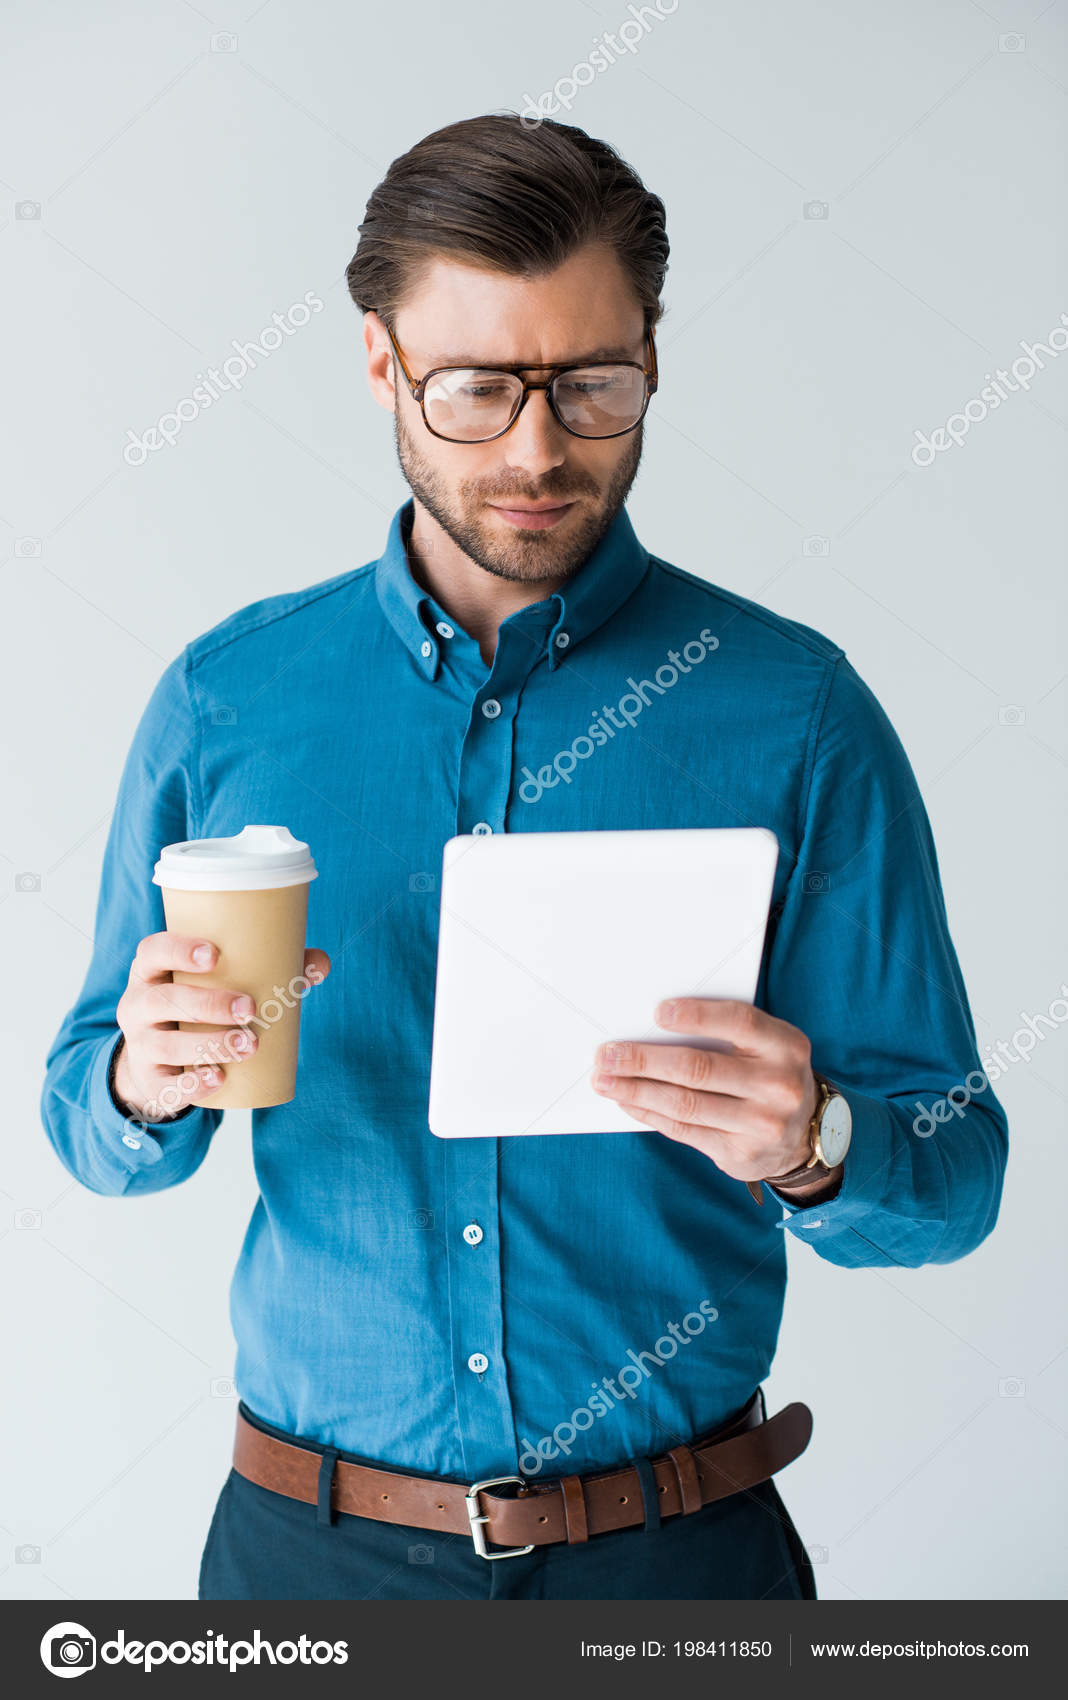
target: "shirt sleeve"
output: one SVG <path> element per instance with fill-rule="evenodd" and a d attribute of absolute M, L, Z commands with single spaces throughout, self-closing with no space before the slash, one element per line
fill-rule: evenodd
<path fill-rule="evenodd" d="M 851 1106 L 852 1136 L 838 1192 L 828 1202 L 789 1203 L 766 1185 L 765 1198 L 787 1210 L 782 1226 L 830 1262 L 849 1267 L 948 1263 L 966 1256 L 991 1232 L 997 1220 L 1008 1148 L 1007 1119 L 979 1062 L 971 1013 L 949 929 L 930 823 L 910 763 L 887 715 L 843 654 L 831 668 L 809 758 L 809 781 L 803 789 L 800 850 L 768 952 L 767 1009 L 806 1032 L 812 1047 L 812 1067 L 837 1085 Z"/>
<path fill-rule="evenodd" d="M 175 1118 L 154 1123 L 129 1118 L 113 1099 L 108 1083 L 111 1059 L 122 1036 L 115 1015 L 140 939 L 165 928 L 161 891 L 151 880 L 161 846 L 198 836 L 197 733 L 184 653 L 168 666 L 149 700 L 126 758 L 105 849 L 90 964 L 78 998 L 66 1015 L 46 1059 L 41 1114 L 46 1136 L 66 1169 L 90 1190 L 107 1196 L 157 1192 L 191 1176 L 203 1160 L 224 1111 L 190 1104 Z"/>

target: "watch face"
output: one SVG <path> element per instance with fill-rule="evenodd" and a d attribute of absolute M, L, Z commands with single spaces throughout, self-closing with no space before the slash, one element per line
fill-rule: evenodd
<path fill-rule="evenodd" d="M 840 1094 L 835 1094 L 827 1101 L 819 1127 L 819 1142 L 825 1161 L 829 1167 L 835 1167 L 843 1160 L 851 1139 L 851 1112 L 847 1100 Z"/>

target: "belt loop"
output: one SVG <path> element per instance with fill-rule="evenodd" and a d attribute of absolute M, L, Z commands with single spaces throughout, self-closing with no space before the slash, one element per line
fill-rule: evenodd
<path fill-rule="evenodd" d="M 570 1476 L 560 1479 L 560 1485 L 564 1503 L 566 1536 L 569 1544 L 584 1543 L 588 1538 L 588 1526 L 584 1492 L 580 1476 Z"/>
<path fill-rule="evenodd" d="M 767 1421 L 767 1415 L 765 1395 L 762 1383 L 757 1390 L 759 1397 L 763 1420 Z"/>
<path fill-rule="evenodd" d="M 631 1460 L 639 1477 L 644 1509 L 644 1528 L 646 1532 L 658 1530 L 662 1523 L 659 1500 L 659 1490 L 651 1460 L 647 1456 Z"/>
<path fill-rule="evenodd" d="M 681 1509 L 684 1514 L 692 1514 L 702 1509 L 703 1499 L 699 1476 L 693 1453 L 685 1444 L 669 1449 L 668 1455 L 673 1462 L 678 1480 L 681 1502 Z"/>
<path fill-rule="evenodd" d="M 339 1455 L 337 1449 L 327 1448 L 323 1452 L 318 1476 L 317 1525 L 321 1527 L 330 1527 L 334 1520 L 331 1502 L 331 1494 L 335 1463 Z"/>

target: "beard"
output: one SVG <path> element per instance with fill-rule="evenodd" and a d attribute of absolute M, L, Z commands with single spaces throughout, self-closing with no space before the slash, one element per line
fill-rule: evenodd
<path fill-rule="evenodd" d="M 643 450 L 643 423 L 628 437 L 625 458 L 615 469 L 604 491 L 588 473 L 563 466 L 553 467 L 535 490 L 524 485 L 462 481 L 454 491 L 418 448 L 397 407 L 394 412 L 395 442 L 401 471 L 415 497 L 460 550 L 480 568 L 497 578 L 530 585 L 549 580 L 561 583 L 572 577 L 590 556 L 620 512 L 636 476 Z M 599 498 L 599 505 L 576 520 L 572 515 L 551 530 L 515 531 L 511 538 L 501 538 L 479 514 L 486 502 L 568 500 L 584 495 Z"/>

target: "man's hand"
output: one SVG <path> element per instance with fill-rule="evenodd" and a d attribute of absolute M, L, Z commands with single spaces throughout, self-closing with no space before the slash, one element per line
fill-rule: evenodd
<path fill-rule="evenodd" d="M 810 1042 L 798 1028 L 742 1001 L 690 997 L 661 1004 L 654 1013 L 658 1025 L 680 1033 L 729 1041 L 735 1048 L 731 1053 L 678 1045 L 614 1042 L 598 1047 L 593 1088 L 616 1100 L 630 1115 L 672 1139 L 686 1143 L 707 1155 L 724 1173 L 743 1182 L 757 1181 L 798 1168 L 811 1155 L 807 1131 L 819 1097 L 810 1062 Z M 817 1188 L 796 1189 L 798 1199 L 816 1196 Z M 824 1178 L 829 1188 L 838 1174 Z"/>
<path fill-rule="evenodd" d="M 224 1066 L 237 1066 L 257 1050 L 258 1036 L 244 1025 L 256 1012 L 252 998 L 230 989 L 174 984 L 172 971 L 211 971 L 218 959 L 217 947 L 209 941 L 163 931 L 143 938 L 138 945 L 126 987 L 117 1005 L 116 1018 L 123 1035 L 114 1072 L 115 1095 L 138 1120 L 169 1120 L 191 1104 L 199 1104 L 222 1083 Z M 323 950 L 311 949 L 305 952 L 304 975 L 315 985 L 330 973 L 330 959 Z M 179 1020 L 218 1025 L 218 1037 L 178 1031 Z"/>

